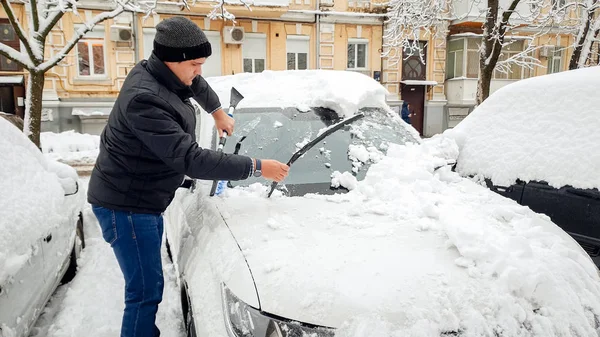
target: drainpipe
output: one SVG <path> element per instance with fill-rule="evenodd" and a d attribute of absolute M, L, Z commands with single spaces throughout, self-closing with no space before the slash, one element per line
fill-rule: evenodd
<path fill-rule="evenodd" d="M 133 47 L 134 48 L 135 58 L 136 61 L 133 63 L 136 63 L 140 61 L 142 57 L 139 48 L 138 31 L 139 33 L 138 26 L 138 20 L 139 20 L 137 11 L 133 11 L 132 14 L 133 17 L 132 22 Z M 137 0 L 133 2 L 137 5 Z"/>
<path fill-rule="evenodd" d="M 316 69 L 320 69 L 320 16 L 319 12 L 320 8 L 320 0 L 316 0 L 316 14 L 315 12 L 316 20 Z"/>

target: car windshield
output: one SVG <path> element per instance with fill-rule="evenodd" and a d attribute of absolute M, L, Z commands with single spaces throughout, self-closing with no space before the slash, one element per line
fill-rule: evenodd
<path fill-rule="evenodd" d="M 385 154 L 389 143 L 403 144 L 408 141 L 415 141 L 406 128 L 398 119 L 392 119 L 385 110 L 376 108 L 365 108 L 360 110 L 365 117 L 338 130 L 308 151 L 292 165 L 289 176 L 277 187 L 287 195 L 296 196 L 312 193 L 329 194 L 348 191 L 342 187 L 335 188 L 331 186 L 333 172 L 338 171 L 342 173 L 346 171 L 353 173 L 358 180 L 363 180 L 371 163 L 370 159 Z M 233 153 L 238 142 L 244 137 L 238 154 L 263 159 L 274 159 L 287 163 L 293 154 L 321 133 L 326 128 L 342 120 L 332 109 L 314 108 L 307 111 L 300 111 L 295 108 L 242 108 L 235 111 L 236 130 L 234 136 L 228 139 L 224 149 L 225 153 Z M 265 179 L 252 177 L 245 180 L 230 182 L 230 186 L 246 186 L 258 182 L 265 184 Z"/>

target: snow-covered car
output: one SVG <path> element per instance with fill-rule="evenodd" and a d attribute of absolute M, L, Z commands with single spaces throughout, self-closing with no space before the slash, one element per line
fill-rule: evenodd
<path fill-rule="evenodd" d="M 85 199 L 79 188 L 77 172 L 72 167 L 46 158 L 42 153 L 20 130 L 3 118 L 0 118 L 0 337 L 15 337 L 28 336 L 29 332 L 48 300 L 59 284 L 70 281 L 75 275 L 78 257 L 84 245 L 82 210 Z"/>
<path fill-rule="evenodd" d="M 200 181 L 178 190 L 174 200 L 165 213 L 167 248 L 179 277 L 184 318 L 188 336 L 273 337 L 310 336 L 540 336 L 598 336 L 600 316 L 600 275 L 589 257 L 573 239 L 550 220 L 451 171 L 459 150 L 455 142 L 440 136 L 426 143 L 385 104 L 386 91 L 376 81 L 358 73 L 330 71 L 267 71 L 260 74 L 241 74 L 207 79 L 225 104 L 233 87 L 244 96 L 234 113 L 236 128 L 223 150 L 261 158 L 273 158 L 287 163 L 294 153 L 322 135 L 334 131 L 293 163 L 288 178 L 273 191 L 270 183 L 259 179 L 229 182 L 230 187 L 210 197 L 213 181 Z M 211 116 L 203 112 L 198 117 L 197 140 L 201 147 L 216 149 L 218 141 Z M 356 118 L 352 123 L 338 129 L 339 125 Z"/>
<path fill-rule="evenodd" d="M 456 127 L 445 134 L 456 139 L 460 149 L 456 170 L 464 176 L 472 176 L 486 183 L 489 188 L 530 208 L 534 211 L 548 215 L 551 220 L 576 239 L 600 267 L 600 97 L 597 93 L 600 83 L 600 66 L 588 68 L 543 76 L 520 81 L 505 87 L 493 94 Z"/>

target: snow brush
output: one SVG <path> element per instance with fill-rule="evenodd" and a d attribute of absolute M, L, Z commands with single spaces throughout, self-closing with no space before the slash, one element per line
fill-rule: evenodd
<path fill-rule="evenodd" d="M 297 159 L 298 159 L 317 144 L 324 139 L 341 128 L 354 122 L 364 117 L 364 114 L 360 113 L 353 116 L 330 126 L 323 132 L 292 155 L 290 159 L 287 164 L 289 168 Z M 267 197 L 268 198 L 271 196 L 275 189 L 278 184 L 275 180 L 271 185 L 271 189 Z"/>
<path fill-rule="evenodd" d="M 228 110 L 228 115 L 233 118 L 233 114 L 238 104 L 244 97 L 242 94 L 233 87 L 232 86 L 230 96 L 230 104 Z M 210 192 L 210 196 L 214 196 L 216 194 L 220 194 L 223 190 L 225 186 L 225 181 L 221 180 L 214 180 Z M 223 131 L 223 135 L 221 137 L 218 145 L 217 152 L 222 152 L 224 147 L 226 143 L 227 137 L 228 135 L 226 131 Z"/>

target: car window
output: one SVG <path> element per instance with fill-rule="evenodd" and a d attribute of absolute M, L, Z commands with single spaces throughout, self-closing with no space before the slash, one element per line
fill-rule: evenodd
<path fill-rule="evenodd" d="M 368 157 L 375 158 L 385 154 L 389 143 L 403 144 L 408 141 L 416 142 L 399 120 L 391 118 L 384 109 L 360 109 L 365 117 L 337 131 L 307 152 L 293 164 L 290 173 L 284 183 L 289 195 L 302 195 L 306 193 L 325 193 L 344 192 L 344 189 L 335 190 L 330 187 L 332 172 L 337 171 L 346 171 L 353 172 L 358 180 L 363 180 L 371 163 Z M 316 108 L 304 112 L 293 108 L 263 108 L 247 108 L 237 110 L 234 117 L 236 121 L 236 130 L 234 135 L 228 139 L 224 150 L 227 154 L 234 152 L 237 143 L 244 137 L 238 154 L 265 159 L 274 159 L 287 163 L 292 155 L 304 145 L 319 135 L 325 128 L 342 120 L 332 109 Z M 265 179 L 252 177 L 246 180 L 230 182 L 231 186 L 247 186 L 256 182 L 265 183 Z"/>

